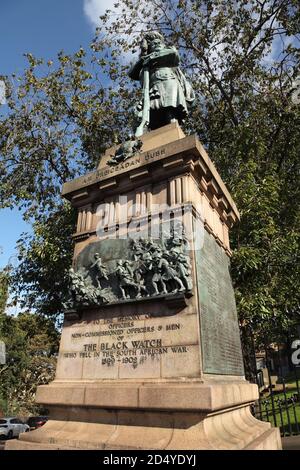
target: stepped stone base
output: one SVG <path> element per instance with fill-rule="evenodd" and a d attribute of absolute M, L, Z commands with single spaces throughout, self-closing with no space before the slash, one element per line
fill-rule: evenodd
<path fill-rule="evenodd" d="M 44 394 L 49 403 L 52 390 L 51 419 L 42 427 L 34 431 L 22 434 L 19 439 L 6 442 L 6 450 L 59 450 L 149 450 L 272 450 L 281 449 L 281 441 L 278 429 L 271 428 L 270 423 L 261 422 L 251 415 L 249 403 L 256 399 L 257 387 L 244 381 L 233 382 L 218 384 L 147 384 L 120 386 L 117 394 L 117 384 L 97 387 L 94 383 L 78 387 L 60 384 L 43 387 L 40 396 Z M 112 399 L 115 391 L 119 404 L 119 408 L 102 408 L 100 403 L 105 401 L 110 393 Z M 69 406 L 58 402 L 66 399 L 66 394 L 69 394 Z M 137 405 L 136 399 L 142 404 L 143 408 Z M 90 405 L 83 404 L 89 399 Z M 59 400 L 59 388 L 62 393 Z M 127 408 L 121 408 L 127 402 Z"/>

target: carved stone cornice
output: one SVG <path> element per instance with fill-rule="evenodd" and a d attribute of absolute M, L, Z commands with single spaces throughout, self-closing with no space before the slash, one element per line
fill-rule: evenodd
<path fill-rule="evenodd" d="M 122 164 L 113 167 L 105 166 L 91 173 L 64 184 L 62 193 L 65 198 L 71 201 L 72 205 L 79 207 L 83 204 L 94 202 L 101 202 L 105 197 L 125 191 L 133 190 L 143 184 L 149 184 L 179 175 L 188 173 L 197 181 L 201 190 L 211 202 L 212 206 L 216 209 L 225 223 L 233 225 L 240 217 L 237 208 L 215 167 L 197 137 L 192 135 L 134 156 Z"/>

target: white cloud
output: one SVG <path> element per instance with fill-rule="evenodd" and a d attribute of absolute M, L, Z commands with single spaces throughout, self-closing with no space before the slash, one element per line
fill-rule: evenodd
<path fill-rule="evenodd" d="M 5 312 L 6 315 L 16 317 L 22 311 L 20 306 L 19 304 L 15 305 L 12 305 L 10 304 L 6 307 Z"/>
<path fill-rule="evenodd" d="M 111 10 L 112 14 L 106 25 L 111 25 L 112 21 L 125 9 L 126 11 L 126 7 L 123 2 L 120 1 L 118 7 L 113 6 L 117 3 L 117 0 L 83 0 L 83 10 L 86 17 L 93 29 L 101 24 L 99 17 L 104 14 L 107 10 Z M 131 51 L 127 51 L 120 57 L 120 61 L 125 64 L 136 60 L 136 53 L 134 56 Z M 119 38 L 124 38 L 128 40 L 133 39 L 136 33 L 134 31 L 131 35 L 127 34 L 119 33 Z M 141 28 L 140 24 L 139 26 L 140 30 Z"/>
<path fill-rule="evenodd" d="M 114 8 L 114 4 L 116 3 L 116 0 L 83 0 L 83 9 L 84 13 L 89 21 L 93 27 L 95 27 L 99 26 L 100 22 L 99 17 L 104 14 L 107 9 L 114 10 L 116 11 L 116 8 Z"/>

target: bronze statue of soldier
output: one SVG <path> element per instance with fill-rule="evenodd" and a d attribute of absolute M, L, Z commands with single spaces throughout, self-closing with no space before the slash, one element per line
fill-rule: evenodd
<path fill-rule="evenodd" d="M 194 91 L 179 67 L 179 54 L 175 47 L 166 45 L 161 34 L 157 32 L 147 32 L 144 36 L 141 47 L 141 54 L 139 60 L 131 68 L 128 75 L 134 80 L 139 80 L 143 87 L 143 95 L 142 102 L 137 105 L 137 116 L 140 122 L 134 136 L 138 137 L 142 135 L 147 127 L 153 130 L 177 120 L 180 125 L 188 115 L 188 108 L 195 99 Z"/>

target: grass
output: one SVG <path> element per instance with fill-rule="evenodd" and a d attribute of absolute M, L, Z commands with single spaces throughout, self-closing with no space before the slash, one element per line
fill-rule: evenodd
<path fill-rule="evenodd" d="M 275 409 L 276 411 L 274 415 L 272 412 L 271 406 L 269 406 L 269 419 L 265 419 L 268 417 L 264 413 L 264 419 L 270 422 L 274 426 L 280 427 L 281 432 L 285 435 L 292 434 L 299 434 L 300 428 L 300 405 L 299 403 L 294 406 L 288 404 L 288 409 L 286 410 L 285 406 L 282 406 L 281 413 L 275 403 Z"/>
<path fill-rule="evenodd" d="M 282 435 L 296 434 L 300 434 L 300 402 L 299 400 L 293 404 L 285 404 L 285 397 L 288 398 L 293 396 L 297 391 L 297 387 L 295 379 L 291 379 L 286 381 L 286 394 L 284 393 L 282 384 L 279 384 L 280 390 L 278 390 L 278 384 L 273 392 L 273 394 L 275 413 L 273 413 L 272 406 L 271 394 L 269 393 L 261 398 L 261 408 L 263 420 L 268 421 L 274 426 L 280 427 Z M 280 406 L 279 408 L 278 399 L 282 400 L 281 408 Z M 256 417 L 260 417 L 259 411 Z M 300 378 L 299 380 L 299 387 L 300 385 Z"/>

